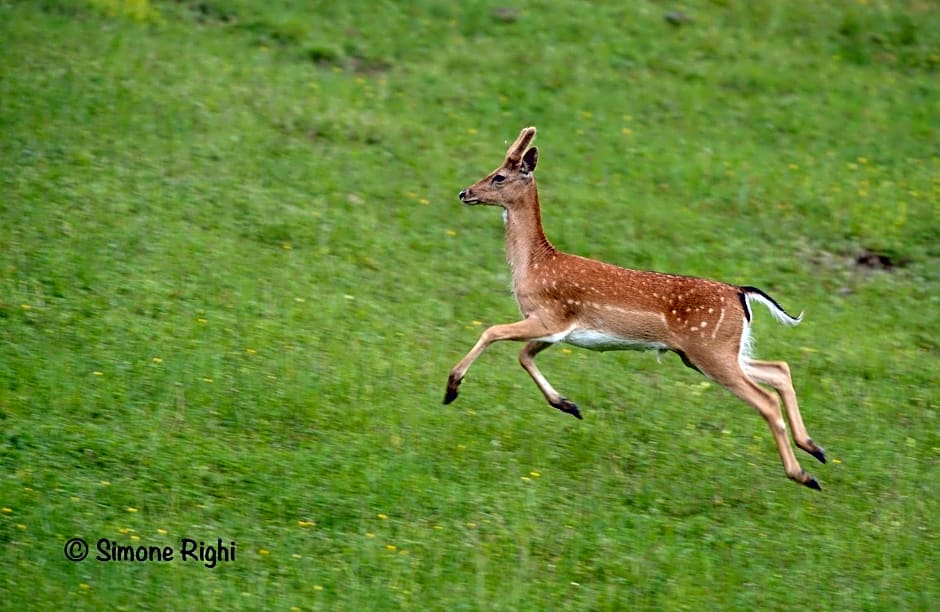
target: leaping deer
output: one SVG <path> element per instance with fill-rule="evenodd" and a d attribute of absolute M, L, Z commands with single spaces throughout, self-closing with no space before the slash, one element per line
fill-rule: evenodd
<path fill-rule="evenodd" d="M 777 397 L 757 384 L 769 385 L 781 396 L 795 444 L 825 464 L 825 452 L 809 436 L 800 413 L 788 365 L 781 361 L 758 361 L 747 356 L 752 301 L 766 306 L 777 321 L 790 326 L 798 324 L 803 316 L 792 317 L 771 297 L 756 287 L 737 286 L 700 278 L 627 269 L 558 251 L 545 236 L 541 223 L 539 200 L 534 173 L 538 159 L 538 148 L 529 146 L 536 134 L 536 128 L 527 126 L 509 148 L 501 166 L 459 193 L 459 199 L 466 205 L 488 204 L 503 207 L 507 256 L 512 273 L 512 287 L 524 320 L 488 327 L 470 351 L 450 372 L 444 403 L 449 404 L 457 398 L 459 385 L 473 363 L 492 342 L 507 340 L 526 342 L 518 360 L 552 406 L 581 420 L 578 406 L 558 393 L 535 365 L 534 356 L 559 341 L 597 351 L 631 349 L 675 352 L 687 366 L 716 381 L 756 409 L 767 422 L 774 437 L 787 477 L 819 491 L 818 481 L 802 469 L 791 447 Z"/>

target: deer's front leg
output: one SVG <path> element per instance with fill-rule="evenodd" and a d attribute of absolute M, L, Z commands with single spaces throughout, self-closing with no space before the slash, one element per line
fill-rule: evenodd
<path fill-rule="evenodd" d="M 579 419 L 583 418 L 576 404 L 558 393 L 539 370 L 535 364 L 534 359 L 537 354 L 549 347 L 552 343 L 541 341 L 534 341 L 526 344 L 519 356 L 519 361 L 522 366 L 529 374 L 542 392 L 549 404 L 565 413 L 570 414 Z"/>
<path fill-rule="evenodd" d="M 549 330 L 537 317 L 530 317 L 516 323 L 495 325 L 486 329 L 481 335 L 476 344 L 458 364 L 451 370 L 443 403 L 448 405 L 458 397 L 458 388 L 471 365 L 491 343 L 504 340 L 527 341 L 550 336 L 554 330 Z"/>

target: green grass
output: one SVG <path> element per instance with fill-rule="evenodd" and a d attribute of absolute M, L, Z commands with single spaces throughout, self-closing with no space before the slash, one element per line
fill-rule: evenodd
<path fill-rule="evenodd" d="M 447 609 L 932 609 L 940 595 L 940 319 L 940 15 L 930 2 L 586 2 L 320 2 L 46 0 L 0 3 L 0 589 L 0 607 L 70 608 Z M 755 330 L 760 356 L 789 360 L 809 430 L 833 459 L 825 467 L 800 457 L 825 488 L 818 494 L 786 480 L 765 423 L 745 405 L 669 357 L 556 349 L 539 358 L 548 377 L 586 413 L 581 423 L 548 407 L 514 359 L 519 346 L 495 345 L 473 367 L 454 406 L 440 406 L 448 371 L 488 324 L 515 320 L 497 211 L 460 207 L 455 194 L 499 163 L 506 143 L 528 124 L 539 126 L 539 176 L 546 232 L 560 249 L 629 266 L 705 276 L 764 288 L 806 321 L 789 331 L 759 312 Z M 237 559 L 210 569 L 194 561 L 147 563 L 67 562 L 62 548 L 71 537 L 178 548 L 181 538 L 237 543 Z M 878 271 L 855 262 L 869 250 L 892 264 Z M 663 16 L 678 7 L 693 20 L 675 28 Z"/>

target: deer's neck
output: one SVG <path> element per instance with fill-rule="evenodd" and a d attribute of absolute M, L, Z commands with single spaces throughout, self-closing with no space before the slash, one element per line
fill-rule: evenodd
<path fill-rule="evenodd" d="M 556 251 L 545 235 L 542 227 L 538 195 L 536 190 L 525 203 L 505 208 L 503 213 L 505 226 L 507 259 L 512 270 L 514 280 L 518 282 L 538 262 L 554 255 Z"/>

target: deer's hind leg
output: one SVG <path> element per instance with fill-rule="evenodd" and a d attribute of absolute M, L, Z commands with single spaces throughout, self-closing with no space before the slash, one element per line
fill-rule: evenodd
<path fill-rule="evenodd" d="M 686 356 L 695 368 L 722 385 L 756 409 L 767 423 L 775 440 L 780 457 L 786 474 L 791 480 L 817 490 L 822 489 L 816 479 L 802 469 L 794 453 L 787 432 L 786 423 L 781 412 L 780 403 L 776 395 L 760 387 L 745 371 L 739 361 L 737 352 L 716 353 L 704 350 L 700 351 L 686 351 Z"/>
<path fill-rule="evenodd" d="M 797 446 L 813 456 L 822 463 L 826 463 L 825 451 L 809 436 L 800 412 L 788 364 L 784 362 L 761 361 L 749 359 L 744 359 L 742 365 L 744 372 L 755 382 L 766 384 L 774 388 L 781 397 L 793 437 Z"/>

